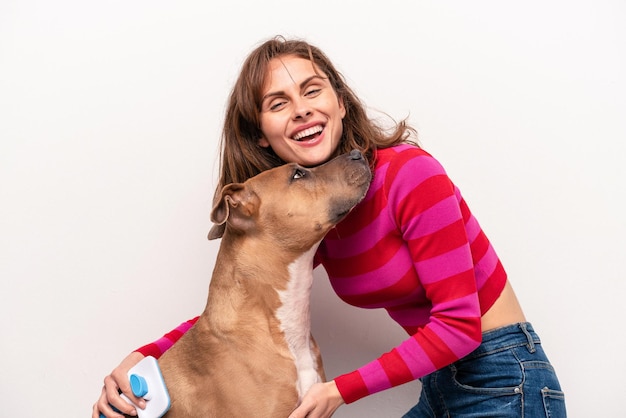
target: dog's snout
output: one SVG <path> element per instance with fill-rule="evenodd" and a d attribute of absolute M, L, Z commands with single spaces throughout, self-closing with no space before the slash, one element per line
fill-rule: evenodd
<path fill-rule="evenodd" d="M 349 155 L 352 160 L 359 160 L 363 159 L 363 156 L 361 152 L 355 149 L 349 153 Z"/>

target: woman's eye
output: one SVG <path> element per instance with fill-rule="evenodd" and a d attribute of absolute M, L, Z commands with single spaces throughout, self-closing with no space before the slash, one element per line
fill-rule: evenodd
<path fill-rule="evenodd" d="M 292 179 L 296 180 L 301 178 L 305 177 L 306 174 L 305 171 L 304 171 L 300 169 L 296 169 L 293 174 Z"/>
<path fill-rule="evenodd" d="M 319 88 L 314 88 L 307 90 L 305 94 L 307 96 L 314 96 L 318 94 L 322 90 Z"/>
<path fill-rule="evenodd" d="M 284 104 L 286 102 L 282 101 L 278 101 L 270 104 L 269 109 L 272 110 L 277 110 L 281 108 Z"/>

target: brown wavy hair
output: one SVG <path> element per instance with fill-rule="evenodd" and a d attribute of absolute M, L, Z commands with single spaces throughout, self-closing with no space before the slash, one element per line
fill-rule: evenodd
<path fill-rule="evenodd" d="M 374 150 L 391 146 L 404 142 L 418 143 L 410 138 L 416 137 L 415 130 L 406 124 L 405 120 L 395 124 L 395 128 L 388 132 L 367 116 L 365 107 L 351 89 L 326 55 L 318 48 L 305 41 L 297 39 L 286 39 L 279 35 L 264 42 L 252 51 L 244 62 L 239 76 L 229 97 L 220 145 L 220 178 L 217 187 L 218 193 L 227 183 L 242 182 L 263 171 L 284 164 L 270 147 L 261 147 L 258 143 L 262 135 L 260 127 L 260 118 L 263 89 L 271 59 L 289 55 L 311 60 L 328 79 L 340 100 L 343 100 L 346 112 L 343 122 L 343 134 L 336 152 L 332 157 L 348 152 L 353 149 L 359 149 L 373 164 Z"/>

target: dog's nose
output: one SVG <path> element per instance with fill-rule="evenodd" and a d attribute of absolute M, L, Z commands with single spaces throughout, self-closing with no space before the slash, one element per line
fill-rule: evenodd
<path fill-rule="evenodd" d="M 361 152 L 355 149 L 356 150 L 352 150 L 349 155 L 352 160 L 358 160 L 363 159 Z"/>

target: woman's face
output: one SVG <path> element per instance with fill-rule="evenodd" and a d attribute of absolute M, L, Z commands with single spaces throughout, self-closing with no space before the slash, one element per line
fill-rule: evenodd
<path fill-rule="evenodd" d="M 345 115 L 344 103 L 338 97 L 327 78 L 311 61 L 291 55 L 271 59 L 263 92 L 260 117 L 262 136 L 259 140 L 259 145 L 272 148 L 279 157 L 286 162 L 295 162 L 305 166 L 315 166 L 329 160 L 339 145 L 343 129 L 342 120 Z"/>

